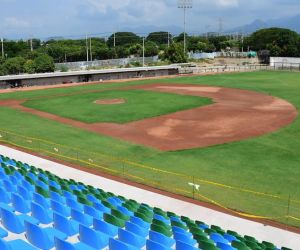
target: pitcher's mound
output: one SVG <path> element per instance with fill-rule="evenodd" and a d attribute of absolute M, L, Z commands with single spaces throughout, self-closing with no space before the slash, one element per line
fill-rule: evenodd
<path fill-rule="evenodd" d="M 108 105 L 121 104 L 125 103 L 125 99 L 121 98 L 119 99 L 115 98 L 117 99 L 105 99 L 97 100 L 94 102 L 95 104 L 104 105 Z"/>

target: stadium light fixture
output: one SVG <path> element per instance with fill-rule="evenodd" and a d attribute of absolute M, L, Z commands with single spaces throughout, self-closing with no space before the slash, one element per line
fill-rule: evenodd
<path fill-rule="evenodd" d="M 178 8 L 183 9 L 184 15 L 184 52 L 186 52 L 186 13 L 187 9 L 191 9 L 193 6 L 193 0 L 178 0 Z"/>

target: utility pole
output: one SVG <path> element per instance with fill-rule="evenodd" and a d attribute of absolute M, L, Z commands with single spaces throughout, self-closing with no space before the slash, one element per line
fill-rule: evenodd
<path fill-rule="evenodd" d="M 90 60 L 93 61 L 92 48 L 92 40 L 90 37 Z"/>
<path fill-rule="evenodd" d="M 168 41 L 167 42 L 169 48 L 170 45 L 170 32 L 168 32 Z"/>
<path fill-rule="evenodd" d="M 89 50 L 88 41 L 88 37 L 86 34 L 86 50 L 87 62 L 89 62 Z"/>
<path fill-rule="evenodd" d="M 244 51 L 244 35 L 242 32 L 241 36 L 242 50 L 243 53 Z"/>
<path fill-rule="evenodd" d="M 4 58 L 4 40 L 5 39 L 1 38 L 1 43 L 2 47 L 1 45 L 2 49 L 1 52 L 2 50 L 2 58 Z"/>
<path fill-rule="evenodd" d="M 143 37 L 143 67 L 145 67 L 145 37 Z"/>
<path fill-rule="evenodd" d="M 30 42 L 31 53 L 33 50 L 33 41 L 31 37 Z"/>
<path fill-rule="evenodd" d="M 116 47 L 116 36 L 115 31 L 113 36 L 114 40 L 114 47 Z"/>
<path fill-rule="evenodd" d="M 193 6 L 193 0 L 178 0 L 178 8 L 183 9 L 184 15 L 184 54 L 186 51 L 186 11 L 187 9 L 191 9 Z"/>

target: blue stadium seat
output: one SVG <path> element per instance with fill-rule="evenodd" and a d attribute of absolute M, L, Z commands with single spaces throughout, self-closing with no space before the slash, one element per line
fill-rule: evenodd
<path fill-rule="evenodd" d="M 71 209 L 75 209 L 76 211 L 80 211 L 82 212 L 84 208 L 82 204 L 79 203 L 75 200 L 68 198 L 66 200 L 67 207 L 68 205 Z"/>
<path fill-rule="evenodd" d="M 64 204 L 62 204 L 56 201 L 52 200 L 51 201 L 51 206 L 52 210 L 63 215 L 67 217 L 69 217 L 71 213 L 70 208 L 69 208 Z"/>
<path fill-rule="evenodd" d="M 53 222 L 53 212 L 51 210 L 47 209 L 44 207 L 34 202 L 31 202 L 31 206 L 32 216 L 37 219 L 42 223 L 44 224 L 48 224 Z"/>
<path fill-rule="evenodd" d="M 119 228 L 118 233 L 118 238 L 119 240 L 128 244 L 136 247 L 140 249 L 144 247 L 146 243 L 146 238 L 144 237 L 142 237 L 131 232 L 125 230 L 121 228 Z"/>
<path fill-rule="evenodd" d="M 176 241 L 176 250 L 196 250 L 199 249 L 195 247 L 184 242 L 180 241 Z"/>
<path fill-rule="evenodd" d="M 20 194 L 12 193 L 11 198 L 14 209 L 19 212 L 25 214 L 30 212 L 31 210 L 30 206 L 30 202 L 26 200 L 21 196 L 19 195 Z"/>
<path fill-rule="evenodd" d="M 48 250 L 54 247 L 54 237 L 65 240 L 67 237 L 67 235 L 51 227 L 44 228 L 40 228 L 39 226 L 26 221 L 25 220 L 26 237 L 31 244 L 38 248 L 45 249 L 43 250 Z"/>
<path fill-rule="evenodd" d="M 149 230 L 139 226 L 139 225 L 136 224 L 129 221 L 127 221 L 125 225 L 126 230 L 136 234 L 140 236 L 145 237 L 149 234 Z"/>
<path fill-rule="evenodd" d="M 223 237 L 231 243 L 233 241 L 238 239 L 234 236 L 226 233 L 226 234 L 223 235 Z"/>
<path fill-rule="evenodd" d="M 4 189 L 0 186 L 0 202 L 3 203 L 8 203 L 6 204 L 10 203 L 11 199 L 11 197 L 10 193 L 9 193 Z"/>
<path fill-rule="evenodd" d="M 116 207 L 120 206 L 122 203 L 122 202 L 119 198 L 115 197 L 109 197 L 107 200 L 109 203 Z"/>
<path fill-rule="evenodd" d="M 174 234 L 174 238 L 176 241 L 180 241 L 189 245 L 195 246 L 193 245 L 197 244 L 197 241 L 190 237 L 189 235 L 176 232 Z"/>
<path fill-rule="evenodd" d="M 219 242 L 218 241 L 217 246 L 218 248 L 222 250 L 238 250 L 230 245 Z"/>
<path fill-rule="evenodd" d="M 82 225 L 79 225 L 79 229 L 80 241 L 85 244 L 96 249 L 102 249 L 108 246 L 110 236 L 108 236 L 108 235 L 87 227 Z"/>
<path fill-rule="evenodd" d="M 154 214 L 153 218 L 161 221 L 169 225 L 171 224 L 170 220 L 168 220 L 164 217 L 160 215 L 156 214 Z"/>
<path fill-rule="evenodd" d="M 32 200 L 32 195 L 31 191 L 30 191 L 22 186 L 19 185 L 17 188 L 17 192 L 22 195 L 23 199 L 28 200 L 26 201 Z"/>
<path fill-rule="evenodd" d="M 63 192 L 63 196 L 67 199 L 76 200 L 76 196 L 68 191 L 64 190 Z"/>
<path fill-rule="evenodd" d="M 50 200 L 45 198 L 45 197 L 35 192 L 33 194 L 33 200 L 36 204 L 37 203 L 47 209 L 51 208 L 50 207 Z"/>
<path fill-rule="evenodd" d="M 36 250 L 38 249 L 28 243 L 24 241 L 19 239 L 17 240 L 7 241 L 3 241 L 5 240 L 0 239 L 0 249 L 3 250 Z"/>
<path fill-rule="evenodd" d="M 72 219 L 69 219 L 60 214 L 54 212 L 53 214 L 54 228 L 66 234 L 66 235 L 71 236 L 75 235 L 79 233 L 79 223 L 76 221 Z"/>
<path fill-rule="evenodd" d="M 4 180 L 2 181 L 3 185 L 3 186 L 7 192 L 12 192 L 16 193 L 17 191 L 17 190 L 16 186 L 12 184 L 9 180 Z"/>
<path fill-rule="evenodd" d="M 95 249 L 81 242 L 75 243 L 71 243 L 61 239 L 55 238 L 55 246 L 56 250 L 95 250 Z"/>
<path fill-rule="evenodd" d="M 21 186 L 31 192 L 35 191 L 34 190 L 34 186 L 29 183 L 28 181 L 24 180 L 23 179 L 20 185 Z"/>
<path fill-rule="evenodd" d="M 105 206 L 100 202 L 94 202 L 93 205 L 95 208 L 103 213 L 110 213 L 111 211 L 111 209 L 110 209 Z"/>
<path fill-rule="evenodd" d="M 224 238 L 221 234 L 217 233 L 213 233 L 211 234 L 210 235 L 210 239 L 211 239 L 216 243 L 221 242 L 219 243 L 230 244 L 230 242 Z"/>
<path fill-rule="evenodd" d="M 90 194 L 89 194 L 86 196 L 89 201 L 94 202 L 98 202 L 98 199 L 92 195 Z"/>
<path fill-rule="evenodd" d="M 52 180 L 49 180 L 49 186 L 55 187 L 56 189 L 60 190 L 61 188 L 61 186 L 56 182 Z"/>
<path fill-rule="evenodd" d="M 170 238 L 160 233 L 154 231 L 150 231 L 149 234 L 149 238 L 150 240 L 161 244 L 165 246 L 170 248 L 175 244 L 175 240 L 172 238 Z"/>
<path fill-rule="evenodd" d="M 6 230 L 1 227 L 0 228 L 0 238 L 3 238 L 8 236 L 8 232 Z"/>
<path fill-rule="evenodd" d="M 189 232 L 188 232 L 184 229 L 180 227 L 174 226 L 172 228 L 173 233 L 177 232 L 178 233 L 184 234 L 188 236 L 192 237 L 192 234 Z"/>
<path fill-rule="evenodd" d="M 66 198 L 55 192 L 51 191 L 50 192 L 50 199 L 54 201 L 58 202 L 62 204 L 66 204 Z"/>
<path fill-rule="evenodd" d="M 121 212 L 125 215 L 130 216 L 130 217 L 134 215 L 134 213 L 130 211 L 126 208 L 121 206 L 119 206 L 118 205 L 117 210 Z"/>
<path fill-rule="evenodd" d="M 94 218 L 98 219 L 102 219 L 103 217 L 103 213 L 98 210 L 97 210 L 93 207 L 92 207 L 85 205 L 84 208 L 84 213 L 93 217 Z"/>
<path fill-rule="evenodd" d="M 72 219 L 76 220 L 77 221 L 81 224 L 86 226 L 89 227 L 93 224 L 93 217 L 90 216 L 74 209 L 71 210 L 71 215 Z"/>
<path fill-rule="evenodd" d="M 130 221 L 140 226 L 141 227 L 142 227 L 149 230 L 150 228 L 150 224 L 137 217 L 133 216 L 130 218 Z"/>
<path fill-rule="evenodd" d="M 32 223 L 37 224 L 40 222 L 39 221 L 25 214 L 17 215 L 9 210 L 3 209 L 5 208 L 0 208 L 1 218 L 2 223 L 5 228 L 9 231 L 14 233 L 19 234 L 23 233 L 25 230 L 25 226 L 24 224 L 25 220 L 29 221 Z"/>
<path fill-rule="evenodd" d="M 111 224 L 101 220 L 95 219 L 93 221 L 93 226 L 95 230 L 99 231 L 108 235 L 112 237 L 115 237 L 118 233 L 118 227 L 115 226 Z"/>
<path fill-rule="evenodd" d="M 110 238 L 109 243 L 109 250 L 137 250 L 140 249 L 133 246 L 131 246 L 116 239 Z"/>
<path fill-rule="evenodd" d="M 146 245 L 146 250 L 172 250 L 172 248 L 168 247 L 165 246 L 157 242 L 151 240 L 147 240 Z"/>

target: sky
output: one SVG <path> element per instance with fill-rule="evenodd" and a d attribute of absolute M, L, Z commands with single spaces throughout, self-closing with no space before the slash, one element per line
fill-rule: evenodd
<path fill-rule="evenodd" d="M 165 28 L 172 27 L 183 28 L 183 11 L 177 8 L 177 0 L 0 0 L 0 7 L 1 11 L 0 20 L 0 37 L 12 38 L 19 37 L 27 38 L 32 37 L 44 38 L 55 36 L 71 36 L 89 34 L 96 34 L 105 36 L 109 33 L 131 29 L 140 28 L 144 26 L 152 26 Z M 188 10 L 187 21 L 187 25 L 189 33 L 200 33 L 210 31 L 218 31 L 220 17 L 222 20 L 224 30 L 250 23 L 256 19 L 267 20 L 277 18 L 293 16 L 300 13 L 300 0 L 193 0 L 193 8 Z"/>

